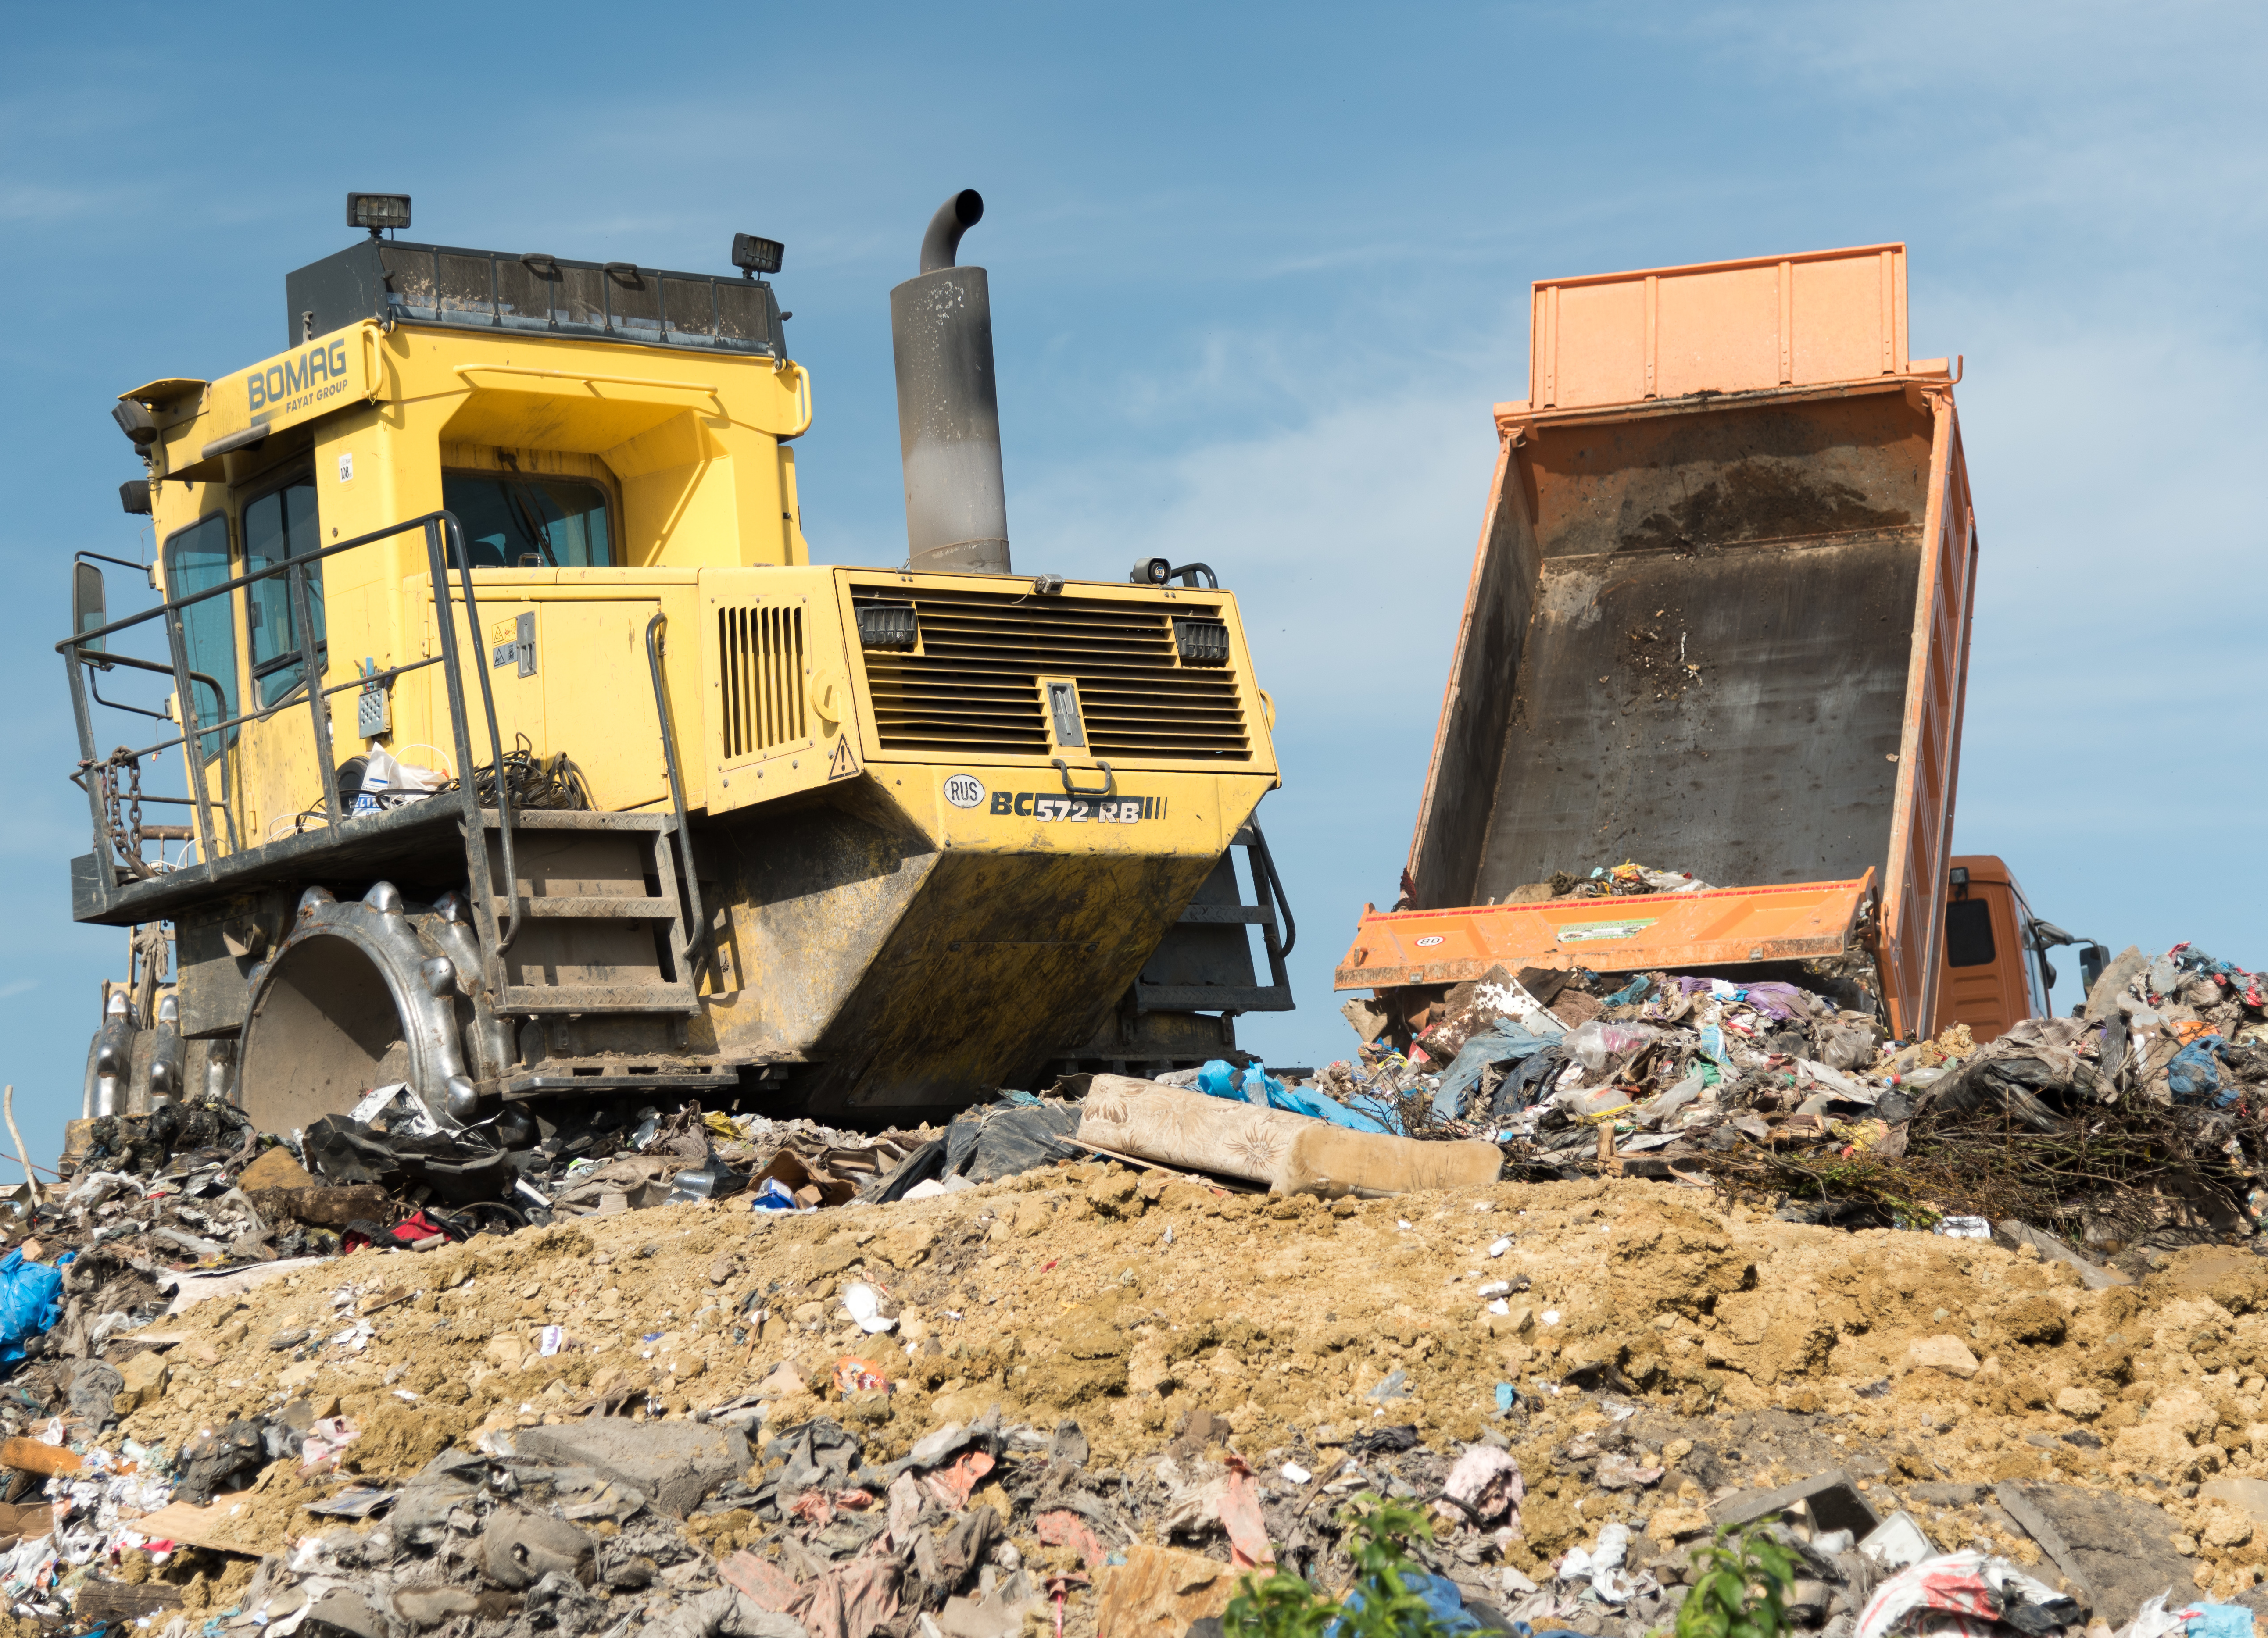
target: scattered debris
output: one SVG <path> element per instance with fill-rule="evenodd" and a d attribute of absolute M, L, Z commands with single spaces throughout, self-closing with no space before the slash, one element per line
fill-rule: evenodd
<path fill-rule="evenodd" d="M 2268 1443 L 2250 1406 L 2268 1341 L 2268 1260 L 2251 1257 L 2258 981 L 2178 950 L 2077 1018 L 1992 1043 L 1867 1041 L 1825 988 L 1524 973 L 1392 1004 L 1357 1084 L 1330 1095 L 1401 1128 L 1376 1134 L 1277 1105 L 1278 1078 L 1246 1066 L 1214 1091 L 1099 1076 L 1051 1098 L 1011 1095 L 936 1130 L 865 1137 L 751 1116 L 636 1109 L 444 1139 L 393 1095 L 286 1143 L 182 1126 L 156 1147 L 122 1125 L 103 1166 L 88 1142 L 48 1202 L 20 1201 L 4 1275 L 35 1298 L 0 1400 L 0 1576 L 14 1615 L 72 1631 L 122 1621 L 307 1631 L 762 1633 L 771 1638 L 1018 1638 L 1028 1620 L 1173 1638 L 1223 1611 L 1242 1570 L 1269 1565 L 1344 1585 L 1344 1510 L 1366 1494 L 1424 1507 L 1435 1524 L 1424 1598 L 1452 1629 L 1513 1621 L 1631 1638 L 1668 1625 L 1686 1591 L 1690 1548 L 1720 1524 L 1769 1531 L 1801 1561 L 1790 1619 L 1831 1638 L 1992 1627 L 2035 1638 L 2094 1620 L 2207 1630 L 2221 1599 L 2251 1596 L 2268 1499 Z M 2144 1208 L 2068 1181 L 1951 1165 L 1992 1112 L 2000 1144 L 2155 1144 Z M 2173 1061 L 2211 1032 L 2213 1083 Z M 1990 1238 L 1837 1228 L 1926 1230 L 1981 1216 Z M 1444 1061 L 1481 1068 L 1444 1105 Z"/>

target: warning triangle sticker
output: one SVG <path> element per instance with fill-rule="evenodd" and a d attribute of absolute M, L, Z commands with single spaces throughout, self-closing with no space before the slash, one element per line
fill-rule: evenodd
<path fill-rule="evenodd" d="M 858 775 L 860 770 L 845 736 L 839 737 L 830 761 L 828 777 L 829 782 Z"/>

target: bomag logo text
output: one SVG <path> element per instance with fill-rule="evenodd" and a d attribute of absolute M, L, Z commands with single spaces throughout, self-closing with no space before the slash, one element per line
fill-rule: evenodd
<path fill-rule="evenodd" d="M 348 389 L 346 342 L 342 338 L 321 346 L 314 346 L 247 375 L 248 408 L 251 413 L 291 414 Z"/>

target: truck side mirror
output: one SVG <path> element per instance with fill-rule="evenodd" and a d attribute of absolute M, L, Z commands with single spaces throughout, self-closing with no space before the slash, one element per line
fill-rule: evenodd
<path fill-rule="evenodd" d="M 102 571 L 96 565 L 81 561 L 74 563 L 72 584 L 72 610 L 74 635 L 99 629 L 107 624 L 106 589 Z M 82 647 L 82 653 L 101 653 L 107 639 L 98 638 Z"/>
<path fill-rule="evenodd" d="M 2110 953 L 2104 945 L 2091 943 L 2081 948 L 2080 960 L 2083 988 L 2090 995 L 2110 962 Z"/>

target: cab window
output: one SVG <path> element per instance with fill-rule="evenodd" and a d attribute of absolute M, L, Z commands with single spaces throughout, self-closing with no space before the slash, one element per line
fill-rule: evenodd
<path fill-rule="evenodd" d="M 444 506 L 456 517 L 463 531 L 466 557 L 472 568 L 577 568 L 613 566 L 608 501 L 603 487 L 587 481 L 504 472 L 448 472 L 444 474 Z"/>
<path fill-rule="evenodd" d="M 202 728 L 237 715 L 238 681 L 234 618 L 231 597 L 210 598 L 182 609 L 181 616 L 196 724 Z M 170 536 L 164 549 L 168 596 L 178 599 L 208 590 L 230 579 L 229 534 L 226 517 L 216 513 Z M 237 737 L 233 726 L 224 732 L 202 735 L 198 748 L 208 761 Z"/>
<path fill-rule="evenodd" d="M 1991 965 L 1997 956 L 1989 901 L 1980 896 L 1949 901 L 1946 907 L 1946 959 L 1948 966 L 1956 968 Z"/>
<path fill-rule="evenodd" d="M 318 654 L 321 652 L 325 631 L 320 564 L 316 563 L 258 582 L 247 588 L 253 675 L 261 707 L 273 705 L 302 683 L 304 664 L 291 588 L 293 580 L 305 577 L 310 621 Z M 311 478 L 302 478 L 248 502 L 242 510 L 247 573 L 320 550 L 315 487 Z"/>

